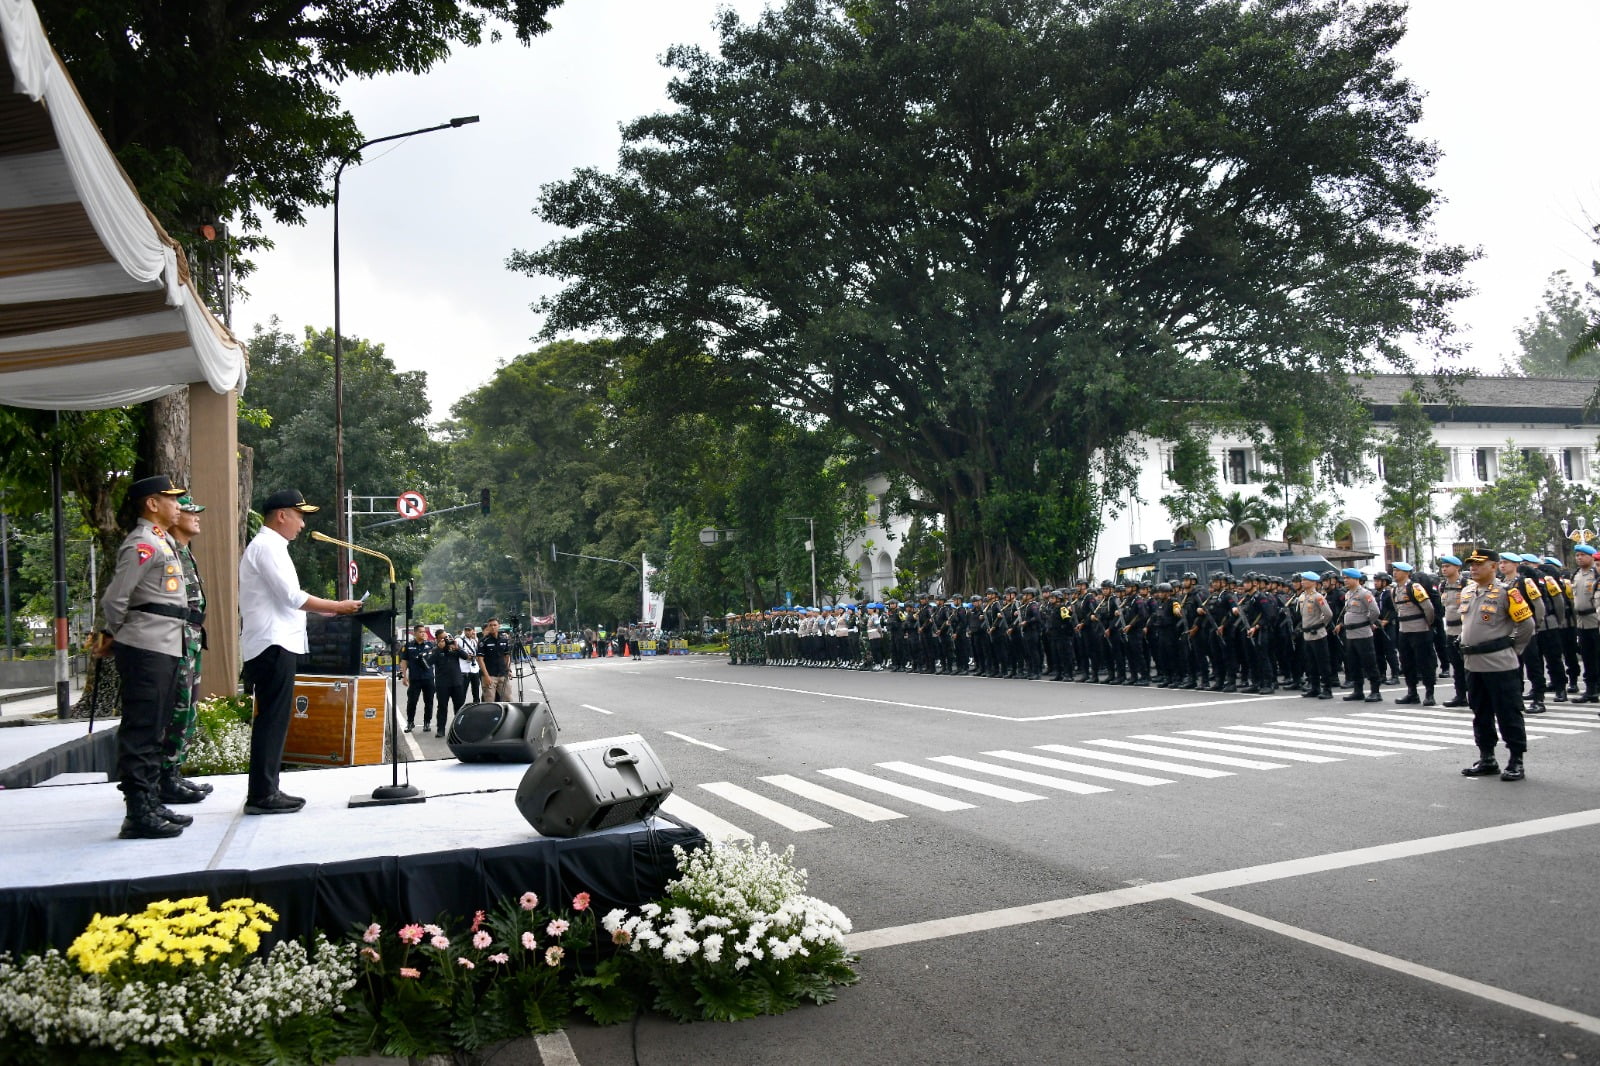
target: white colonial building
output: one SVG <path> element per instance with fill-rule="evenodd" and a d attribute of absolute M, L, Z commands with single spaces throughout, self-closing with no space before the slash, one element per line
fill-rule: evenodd
<path fill-rule="evenodd" d="M 1435 491 L 1436 513 L 1449 515 L 1458 491 L 1494 483 L 1502 456 L 1508 448 L 1544 453 L 1567 480 L 1593 485 L 1596 479 L 1596 446 L 1600 420 L 1584 412 L 1596 381 L 1496 376 L 1465 379 L 1457 385 L 1460 402 L 1454 407 L 1436 403 L 1423 405 L 1434 425 L 1434 441 L 1445 452 L 1445 474 Z M 1153 440 L 1146 445 L 1136 493 L 1131 493 L 1118 513 L 1108 517 L 1098 543 L 1092 573 L 1112 576 L 1117 558 L 1154 548 L 1157 541 L 1194 541 L 1196 548 L 1228 548 L 1234 530 L 1226 521 L 1191 527 L 1176 522 L 1158 500 L 1178 490 L 1170 478 L 1171 444 Z M 1348 484 L 1328 487 L 1335 504 L 1333 544 L 1373 556 L 1375 566 L 1406 558 L 1405 550 L 1391 541 L 1378 519 L 1383 481 L 1382 459 L 1374 448 L 1369 454 L 1350 458 L 1356 474 Z M 1217 469 L 1217 490 L 1224 497 L 1236 492 L 1247 498 L 1263 492 L 1262 462 L 1249 439 L 1218 437 L 1212 439 L 1209 451 Z M 1360 383 L 1380 432 L 1390 427 L 1394 406 L 1413 381 L 1408 375 L 1380 375 Z M 1457 546 L 1459 530 L 1441 520 L 1423 545 L 1423 566 Z M 1246 528 L 1251 537 L 1280 538 L 1282 530 Z M 1575 527 L 1586 519 L 1600 516 L 1572 516 Z"/>
<path fill-rule="evenodd" d="M 1457 492 L 1494 483 L 1507 448 L 1544 452 L 1566 479 L 1592 486 L 1600 482 L 1596 453 L 1600 419 L 1584 410 L 1598 383 L 1590 380 L 1487 376 L 1462 380 L 1455 389 L 1461 401 L 1454 407 L 1436 403 L 1423 405 L 1433 422 L 1435 443 L 1446 452 L 1445 478 L 1436 487 L 1436 512 L 1448 516 Z M 1192 540 L 1197 548 L 1228 548 L 1236 531 L 1226 521 L 1188 527 L 1176 521 L 1158 501 L 1178 490 L 1169 476 L 1172 446 L 1165 441 L 1146 442 L 1137 486 L 1107 518 L 1087 573 L 1097 578 L 1115 575 L 1117 558 L 1156 548 L 1159 543 Z M 1370 556 L 1369 570 L 1407 557 L 1378 521 L 1384 477 L 1376 447 L 1367 455 L 1350 457 L 1351 483 L 1328 487 L 1336 509 L 1330 525 L 1339 531 L 1330 544 Z M 846 550 L 855 566 L 857 586 L 865 599 L 876 599 L 896 583 L 895 561 L 910 523 L 904 516 L 892 516 L 886 526 L 873 522 Z M 1263 462 L 1249 439 L 1217 436 L 1209 443 L 1220 495 L 1259 496 L 1264 490 Z M 1390 427 L 1394 406 L 1414 382 L 1406 375 L 1379 375 L 1360 383 L 1380 432 Z M 1432 529 L 1423 550 L 1425 567 L 1458 545 L 1458 531 L 1445 520 Z M 1247 528 L 1250 538 L 1280 538 L 1282 528 Z M 1600 523 L 1599 515 L 1572 515 L 1573 526 Z M 880 500 L 887 482 L 877 477 L 866 488 Z M 879 507 L 870 510 L 876 521 Z"/>

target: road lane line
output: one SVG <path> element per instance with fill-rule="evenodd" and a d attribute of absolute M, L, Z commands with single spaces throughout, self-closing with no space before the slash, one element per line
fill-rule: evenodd
<path fill-rule="evenodd" d="M 1090 744 L 1170 757 L 1185 758 L 1200 762 L 1251 769 L 1265 770 L 1287 768 L 1287 764 L 1194 752 L 1156 745 L 1133 743 L 1128 741 L 1104 739 L 1086 740 Z"/>
<path fill-rule="evenodd" d="M 1352 747 L 1287 739 L 1273 739 L 1265 737 L 1243 736 L 1233 733 L 1203 730 L 1182 730 L 1183 735 L 1236 741 L 1244 740 L 1284 747 L 1312 751 L 1322 751 L 1370 757 L 1382 757 L 1397 754 L 1392 751 Z M 1269 733 L 1282 733 L 1285 731 L 1265 730 Z M 1284 734 L 1291 737 L 1295 734 Z M 1230 727 L 1237 729 L 1246 727 Z"/>
<path fill-rule="evenodd" d="M 1269 748 L 1235 744 L 1226 744 L 1172 736 L 1145 734 L 1133 735 L 1133 739 L 1153 741 L 1165 744 L 1176 744 L 1190 747 L 1266 756 L 1274 758 L 1307 763 L 1330 763 L 1344 761 L 1335 757 L 1309 754 L 1301 752 L 1293 752 L 1278 748 Z"/>
<path fill-rule="evenodd" d="M 1405 729 L 1434 735 L 1454 735 L 1470 734 L 1472 723 L 1468 720 L 1457 720 L 1437 721 L 1399 713 L 1388 714 L 1379 712 L 1352 712 L 1350 716 L 1364 721 L 1371 720 L 1373 725 L 1388 726 L 1399 724 Z M 1538 721 L 1535 726 L 1540 733 L 1578 735 L 1582 731 L 1555 727 Z M 1546 739 L 1528 732 L 1528 739 Z"/>
<path fill-rule="evenodd" d="M 685 799 L 679 793 L 673 793 L 661 804 L 661 809 L 698 829 L 709 839 L 719 842 L 737 839 L 753 840 L 753 835 Z"/>
<path fill-rule="evenodd" d="M 868 821 L 883 821 L 906 817 L 903 813 L 888 809 L 791 775 L 773 775 L 760 778 L 765 782 L 825 805 Z"/>
<path fill-rule="evenodd" d="M 1285 728 L 1240 725 L 1226 727 L 1234 731 L 1309 740 L 1337 741 L 1349 744 L 1362 744 L 1389 749 L 1415 751 L 1437 751 L 1448 750 L 1440 745 L 1377 739 L 1326 730 L 1319 727 L 1309 727 Z"/>
<path fill-rule="evenodd" d="M 697 786 L 709 792 L 793 831 L 799 832 L 830 828 L 830 824 L 798 810 L 776 802 L 740 786 L 727 782 L 709 782 Z"/>
<path fill-rule="evenodd" d="M 994 930 L 1121 907 L 1367 865 L 1600 825 L 1600 808 L 1573 813 L 1299 858 L 1108 891 L 853 933 L 846 937 L 846 949 L 855 952 Z"/>
<path fill-rule="evenodd" d="M 1006 750 L 990 750 L 982 753 L 985 755 L 1068 772 L 1081 776 L 1089 776 L 1143 786 L 1155 786 L 1175 783 L 1174 780 L 1061 760 L 1032 754 Z"/>
<path fill-rule="evenodd" d="M 995 765 L 957 756 L 935 756 L 932 761 L 1005 778 L 1084 795 L 1113 791 L 1103 786 L 1093 785 L 1025 770 Z"/>
<path fill-rule="evenodd" d="M 1178 895 L 1173 900 L 1364 962 L 1544 1018 L 1556 1023 L 1600 1034 L 1600 1017 L 1585 1014 L 1480 982 L 1379 952 L 1193 895 Z"/>
<path fill-rule="evenodd" d="M 1230 771 L 1217 770 L 1189 765 L 1184 765 L 1096 750 L 1055 744 L 1035 745 L 1039 749 L 1094 760 L 1098 760 L 1189 776 L 1207 778 L 1219 778 L 1235 775 Z"/>
<path fill-rule="evenodd" d="M 1023 802 L 1041 800 L 1046 798 L 1040 795 L 944 772 L 901 761 L 891 761 L 875 764 L 879 767 L 962 790 L 1012 802 Z"/>
<path fill-rule="evenodd" d="M 1396 712 L 1388 717 L 1394 718 L 1403 713 L 1407 719 L 1421 725 L 1429 725 L 1449 723 L 1470 729 L 1472 723 L 1470 715 L 1447 711 L 1421 710 L 1412 710 L 1404 712 Z M 1578 735 L 1586 730 L 1569 728 L 1575 726 L 1589 727 L 1590 723 L 1558 719 L 1550 721 L 1536 720 L 1542 718 L 1549 718 L 1548 714 L 1544 716 L 1535 716 L 1535 727 L 1542 732 L 1549 733 Z M 1600 721 L 1595 721 L 1592 728 L 1600 729 Z"/>
<path fill-rule="evenodd" d="M 1477 745 L 1470 736 L 1460 736 L 1438 732 L 1431 733 L 1420 730 L 1406 730 L 1400 727 L 1383 728 L 1355 719 L 1329 716 L 1310 719 L 1305 723 L 1289 722 L 1270 722 L 1275 726 L 1308 726 L 1312 728 L 1372 737 L 1424 741 L 1431 743 Z"/>
<path fill-rule="evenodd" d="M 599 707 L 587 704 L 580 704 L 580 707 L 591 710 L 604 715 L 612 715 L 614 712 L 600 708 Z"/>
<path fill-rule="evenodd" d="M 1041 722 L 1227 705 L 1235 706 L 1300 697 L 1297 692 L 1282 696 L 1239 696 L 1231 698 L 1119 709 L 1109 709 L 1030 716 L 1015 716 L 935 705 L 928 705 L 816 690 L 698 677 L 674 676 L 676 680 L 740 687 L 920 710 L 926 710 L 1019 723 Z"/>
<path fill-rule="evenodd" d="M 714 751 L 723 752 L 727 751 L 727 748 L 708 742 L 696 739 L 688 736 L 684 734 L 669 730 L 664 731 L 665 735 L 671 736 L 691 744 L 707 748 Z"/>
<path fill-rule="evenodd" d="M 882 779 L 847 768 L 819 769 L 820 774 L 851 783 L 861 787 L 944 812 L 973 809 L 974 805 L 963 801 L 953 799 L 897 782 Z"/>

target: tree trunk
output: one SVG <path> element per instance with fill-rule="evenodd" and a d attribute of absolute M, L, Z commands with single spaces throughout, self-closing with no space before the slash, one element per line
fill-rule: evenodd
<path fill-rule="evenodd" d="M 249 540 L 249 519 L 253 503 L 253 448 L 247 445 L 238 444 L 238 455 L 239 524 L 237 531 L 237 539 L 238 551 L 241 556 Z"/>
<path fill-rule="evenodd" d="M 191 435 L 187 387 L 150 401 L 145 406 L 145 425 L 140 441 L 139 453 L 144 467 L 139 476 L 167 474 L 180 486 L 186 485 L 191 471 Z"/>

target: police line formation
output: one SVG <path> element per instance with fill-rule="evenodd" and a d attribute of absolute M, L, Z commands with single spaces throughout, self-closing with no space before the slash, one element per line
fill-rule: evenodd
<path fill-rule="evenodd" d="M 1469 706 L 1463 658 L 1511 650 L 1513 639 L 1498 635 L 1491 649 L 1463 643 L 1463 611 L 1471 583 L 1458 557 L 1443 556 L 1437 577 L 1400 562 L 1370 579 L 1356 568 L 1278 576 L 1215 574 L 1205 586 L 1190 572 L 1176 585 L 1079 580 L 1070 588 L 988 588 L 982 597 L 920 595 L 915 599 L 815 607 L 780 607 L 730 618 L 730 660 L 737 665 L 799 666 L 1270 694 L 1283 687 L 1309 698 L 1332 699 L 1334 689 L 1350 688 L 1345 701 L 1380 702 L 1379 685 L 1405 683 L 1396 703 L 1435 706 L 1438 677 L 1453 681 L 1446 707 Z M 1506 597 L 1507 616 L 1527 611 L 1533 634 L 1516 647 L 1511 669 L 1525 673 L 1530 690 L 1518 694 L 1527 713 L 1542 713 L 1547 697 L 1560 702 L 1599 703 L 1595 548 L 1581 544 L 1576 569 L 1564 570 L 1558 560 L 1533 554 L 1478 551 L 1468 558 L 1493 563 L 1492 595 Z"/>

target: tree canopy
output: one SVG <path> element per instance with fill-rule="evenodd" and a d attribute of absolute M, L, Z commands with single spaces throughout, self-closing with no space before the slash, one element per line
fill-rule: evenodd
<path fill-rule="evenodd" d="M 1390 539 L 1408 551 L 1410 559 L 1421 561 L 1421 546 L 1431 524 L 1439 518 L 1433 500 L 1434 489 L 1444 477 L 1446 462 L 1444 453 L 1434 442 L 1433 425 L 1415 392 L 1407 390 L 1394 407 L 1393 428 L 1381 451 L 1384 465 L 1384 481 L 1379 500 L 1382 509 L 1377 519 L 1385 528 Z"/>
<path fill-rule="evenodd" d="M 1351 400 L 1344 371 L 1411 362 L 1400 342 L 1407 333 L 1443 348 L 1467 252 L 1433 240 L 1435 148 L 1413 135 L 1421 95 L 1397 73 L 1392 50 L 1404 31 L 1403 4 L 1333 0 L 794 0 L 746 25 L 731 11 L 720 17 L 720 55 L 682 46 L 668 52 L 674 109 L 629 123 L 615 173 L 585 170 L 543 189 L 539 214 L 573 233 L 509 261 L 514 269 L 561 278 L 565 288 L 542 304 L 549 332 L 595 328 L 700 347 L 728 379 L 760 386 L 778 404 L 834 424 L 871 449 L 884 470 L 908 478 L 919 506 L 944 517 L 949 580 L 962 587 L 1071 572 L 1089 553 L 1104 509 L 1126 494 L 1130 435 L 1177 436 L 1192 419 L 1286 403 L 1302 408 L 1313 436 L 1340 423 Z"/>
<path fill-rule="evenodd" d="M 1556 270 L 1548 278 L 1539 308 L 1515 330 L 1519 350 L 1507 363 L 1507 372 L 1535 376 L 1573 378 L 1600 378 L 1600 352 L 1591 348 L 1574 356 L 1574 349 L 1590 327 L 1591 319 L 1600 318 L 1600 300 L 1596 300 L 1592 284 L 1589 293 L 1580 290 L 1566 270 Z"/>

